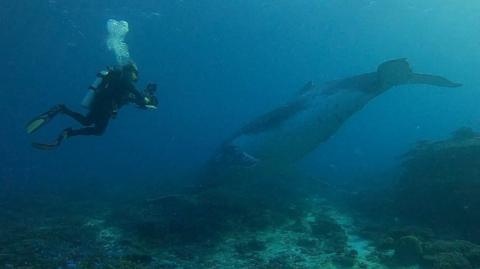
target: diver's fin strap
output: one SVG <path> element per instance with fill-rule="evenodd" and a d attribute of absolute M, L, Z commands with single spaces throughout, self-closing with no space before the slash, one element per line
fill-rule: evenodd
<path fill-rule="evenodd" d="M 458 87 L 462 86 L 462 84 L 453 82 L 443 77 L 435 75 L 425 74 L 418 74 L 416 72 L 408 82 L 410 84 L 424 84 L 441 87 Z"/>

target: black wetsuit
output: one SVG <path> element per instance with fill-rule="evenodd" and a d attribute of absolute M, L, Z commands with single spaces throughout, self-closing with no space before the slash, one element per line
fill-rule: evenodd
<path fill-rule="evenodd" d="M 62 112 L 71 117 L 83 125 L 88 127 L 77 129 L 68 129 L 68 137 L 82 135 L 102 135 L 105 131 L 110 119 L 122 106 L 128 103 L 134 103 L 142 107 L 146 105 L 144 97 L 136 88 L 132 81 L 123 75 L 122 71 L 116 69 L 109 72 L 109 74 L 104 80 L 97 91 L 94 99 L 90 107 L 90 110 L 86 116 L 63 107 Z"/>

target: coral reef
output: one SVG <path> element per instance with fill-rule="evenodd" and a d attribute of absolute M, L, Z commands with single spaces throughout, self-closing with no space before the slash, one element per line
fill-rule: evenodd
<path fill-rule="evenodd" d="M 461 236 L 480 242 L 480 234 L 477 228 L 480 218 L 480 173 L 478 168 L 480 164 L 480 141 L 477 134 L 467 128 L 458 130 L 449 140 L 434 142 L 422 142 L 408 154 L 404 164 L 404 171 L 395 189 L 395 200 L 394 205 L 401 215 L 408 218 L 438 229 L 449 230 L 454 233 L 462 232 Z"/>
<path fill-rule="evenodd" d="M 191 214 L 206 203 L 183 197 L 177 196 L 158 198 L 139 203 L 120 203 L 112 208 L 111 204 L 95 201 L 83 202 L 80 207 L 76 201 L 65 200 L 62 204 L 65 209 L 51 209 L 59 214 L 47 218 L 45 214 L 32 211 L 31 222 L 22 227 L 18 227 L 19 219 L 11 219 L 11 225 L 2 225 L 1 237 L 0 268 L 75 268 L 79 269 L 128 268 L 148 269 L 159 268 L 312 268 L 366 268 L 361 266 L 367 264 L 368 260 L 360 261 L 358 253 L 352 247 L 351 226 L 347 227 L 344 220 L 340 221 L 340 214 L 322 200 L 309 200 L 311 210 L 301 209 L 305 213 L 286 214 L 283 221 L 272 225 L 269 215 L 265 215 L 267 225 L 241 227 L 235 218 L 225 220 L 224 227 L 228 227 L 214 233 L 199 229 L 192 230 L 190 235 L 183 237 L 179 234 L 187 228 L 198 225 L 173 227 L 172 221 L 177 217 L 186 221 L 196 222 L 197 214 Z M 208 225 L 218 226 L 218 219 L 211 219 Z M 18 215 L 11 211 L 10 217 L 24 217 L 23 212 Z M 146 224 L 147 220 L 152 223 L 150 228 L 138 227 Z M 165 235 L 167 231 L 173 231 L 172 237 Z M 84 210 L 95 207 L 94 211 Z M 148 234 L 153 238 L 147 239 Z M 168 226 L 169 230 L 162 230 Z M 199 234 L 192 237 L 195 232 Z"/>
<path fill-rule="evenodd" d="M 413 236 L 403 236 L 397 241 L 394 247 L 395 254 L 394 257 L 399 263 L 410 264 L 416 264 L 420 262 L 423 255 L 423 246 L 421 241 L 417 237 Z"/>
<path fill-rule="evenodd" d="M 378 238 L 383 238 L 382 240 L 378 240 L 376 249 L 377 255 L 383 263 L 390 267 L 407 266 L 421 266 L 421 268 L 436 269 L 450 268 L 454 269 L 467 268 L 476 268 L 480 267 L 479 260 L 480 246 L 468 241 L 460 240 L 442 240 L 438 239 L 440 236 L 427 232 L 428 236 L 421 236 L 425 234 L 425 229 L 410 226 L 403 228 L 397 228 L 378 234 Z"/>
<path fill-rule="evenodd" d="M 316 237 L 320 241 L 323 246 L 324 251 L 331 253 L 343 253 L 347 246 L 347 242 L 348 238 L 345 232 L 340 225 L 331 218 L 327 216 L 323 216 L 322 218 L 318 218 L 315 222 L 311 224 L 312 235 Z"/>
<path fill-rule="evenodd" d="M 328 189 L 320 180 L 292 174 L 264 177 L 185 192 L 177 191 L 131 195 L 127 198 L 123 197 L 126 192 L 116 197 L 98 195 L 99 199 L 74 199 L 68 195 L 54 196 L 47 192 L 33 201 L 3 201 L 0 205 L 2 212 L 0 235 L 0 268 L 75 268 L 79 269 L 128 268 L 148 269 L 159 268 L 230 268 L 367 269 L 397 268 L 402 269 L 467 269 L 480 268 L 480 231 L 476 228 L 480 222 L 480 153 L 480 141 L 472 131 L 463 128 L 446 141 L 420 143 L 404 160 L 403 171 L 387 192 L 378 188 L 373 192 L 364 189 L 360 192 L 342 190 L 336 188 Z M 337 202 L 344 198 L 350 202 Z"/>

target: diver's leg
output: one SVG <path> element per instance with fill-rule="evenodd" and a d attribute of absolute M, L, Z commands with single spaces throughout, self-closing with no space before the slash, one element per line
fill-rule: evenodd
<path fill-rule="evenodd" d="M 85 116 L 77 112 L 75 112 L 71 110 L 64 105 L 61 105 L 62 109 L 61 111 L 66 115 L 72 118 L 77 121 L 81 124 L 85 126 L 93 125 L 92 124 L 93 122 L 90 116 Z"/>
<path fill-rule="evenodd" d="M 93 124 L 95 126 L 78 129 L 67 129 L 67 137 L 77 136 L 82 135 L 94 135 L 98 136 L 102 135 L 105 131 L 108 125 L 111 116 L 106 114 L 92 119 Z M 91 120 L 87 117 L 86 116 L 87 120 Z"/>
<path fill-rule="evenodd" d="M 72 129 L 68 131 L 67 136 L 68 137 L 79 136 L 83 135 L 85 136 L 94 135 L 99 136 L 103 134 L 104 132 L 104 130 L 100 130 L 96 125 L 92 127 L 87 127 L 79 129 Z"/>
<path fill-rule="evenodd" d="M 83 120 L 96 124 L 92 127 L 88 127 L 77 129 L 68 128 L 62 131 L 55 141 L 52 143 L 32 143 L 32 146 L 38 149 L 45 150 L 49 150 L 57 148 L 61 144 L 63 140 L 74 136 L 85 135 L 94 135 L 98 136 L 102 135 L 105 131 L 108 125 L 110 117 L 110 113 L 105 113 L 94 118 L 90 113 L 89 116 L 85 117 L 84 118 L 82 114 Z"/>

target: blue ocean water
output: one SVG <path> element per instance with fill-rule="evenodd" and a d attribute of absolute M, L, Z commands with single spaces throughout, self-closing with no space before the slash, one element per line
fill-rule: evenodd
<path fill-rule="evenodd" d="M 333 182 L 353 182 L 358 185 L 371 184 L 365 179 L 387 174 L 401 164 L 400 156 L 411 149 L 417 141 L 447 139 L 454 130 L 466 126 L 478 130 L 480 118 L 477 102 L 480 98 L 477 88 L 480 53 L 480 23 L 478 19 L 480 4 L 475 1 L 391 0 L 378 1 L 370 0 L 307 0 L 289 1 L 285 0 L 207 1 L 175 0 L 112 1 L 21 0 L 0 2 L 0 57 L 3 63 L 0 67 L 1 98 L 0 159 L 0 185 L 2 197 L 21 198 L 28 205 L 30 195 L 73 187 L 73 192 L 83 192 L 86 187 L 111 191 L 121 187 L 124 197 L 144 188 L 193 178 L 224 140 L 250 120 L 287 102 L 307 81 L 322 82 L 374 71 L 379 64 L 389 59 L 408 58 L 414 71 L 444 75 L 463 84 L 461 88 L 442 88 L 414 85 L 395 88 L 376 98 L 347 121 L 330 139 L 296 166 L 304 173 Z M 67 140 L 57 150 L 45 152 L 31 148 L 31 141 L 51 141 L 63 128 L 78 125 L 66 117 L 58 117 L 33 136 L 25 133 L 24 126 L 31 118 L 56 104 L 63 103 L 76 110 L 86 112 L 79 104 L 97 72 L 115 63 L 115 56 L 106 47 L 106 23 L 108 19 L 127 20 L 131 29 L 126 38 L 132 57 L 138 65 L 140 74 L 139 89 L 151 81 L 158 84 L 159 109 L 152 111 L 139 110 L 132 106 L 122 109 L 102 137 L 77 137 Z"/>
<path fill-rule="evenodd" d="M 375 159 L 383 161 L 393 157 L 419 138 L 442 137 L 458 126 L 476 124 L 474 80 L 476 67 L 477 25 L 475 14 L 480 7 L 474 3 L 459 4 L 449 0 L 441 5 L 427 2 L 369 1 L 300 1 L 293 3 L 286 1 L 216 1 L 201 3 L 187 1 L 97 2 L 79 1 L 20 1 L 2 4 L 2 55 L 5 62 L 3 76 L 3 120 L 9 128 L 4 128 L 4 155 L 15 177 L 36 178 L 108 175 L 113 179 L 121 175 L 153 176 L 164 170 L 189 168 L 205 158 L 219 142 L 252 117 L 284 102 L 308 80 L 325 81 L 371 70 L 386 59 L 408 57 L 415 68 L 446 74 L 465 82 L 466 86 L 457 92 L 413 87 L 391 91 L 374 102 L 352 119 L 324 151 L 315 155 L 323 162 L 355 168 L 362 162 L 370 166 L 377 166 Z M 129 20 L 131 31 L 127 37 L 133 57 L 140 67 L 141 83 L 152 81 L 159 83 L 160 109 L 153 113 L 125 109 L 103 138 L 80 138 L 54 153 L 35 152 L 29 145 L 30 139 L 21 128 L 29 118 L 57 102 L 77 106 L 97 71 L 115 62 L 113 56 L 105 47 L 106 21 L 110 18 Z M 56 135 L 59 129 L 51 126 L 49 136 Z M 355 157 L 355 147 L 366 156 Z M 123 167 L 120 174 L 114 173 L 116 165 Z"/>

